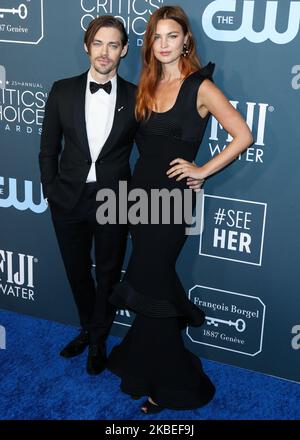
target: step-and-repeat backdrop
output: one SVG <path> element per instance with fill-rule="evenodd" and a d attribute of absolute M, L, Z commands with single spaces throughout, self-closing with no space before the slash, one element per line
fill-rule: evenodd
<path fill-rule="evenodd" d="M 207 181 L 203 198 L 204 229 L 201 234 L 189 236 L 178 261 L 177 269 L 189 298 L 206 312 L 206 322 L 201 328 L 189 327 L 184 334 L 186 345 L 199 356 L 300 382 L 300 242 L 298 229 L 300 224 L 299 187 L 300 183 L 300 132 L 299 128 L 300 102 L 300 1 L 234 0 L 181 0 L 176 2 L 187 11 L 198 45 L 198 51 L 203 65 L 210 61 L 217 63 L 214 80 L 247 121 L 254 135 L 255 143 L 229 167 Z M 140 67 L 140 52 L 148 16 L 159 7 L 173 2 L 157 0 L 0 0 L 0 303 L 1 308 L 78 326 L 78 320 L 70 289 L 67 282 L 48 210 L 41 191 L 38 161 L 39 145 L 46 99 L 54 80 L 79 74 L 89 67 L 88 59 L 83 49 L 83 34 L 90 20 L 98 15 L 113 14 L 123 20 L 130 37 L 130 51 L 120 68 L 120 75 L 133 82 L 138 82 Z M 209 124 L 197 158 L 199 164 L 215 156 L 227 146 L 231 138 L 213 117 Z M 122 336 L 132 323 L 133 315 L 127 310 L 119 310 L 111 333 Z"/>

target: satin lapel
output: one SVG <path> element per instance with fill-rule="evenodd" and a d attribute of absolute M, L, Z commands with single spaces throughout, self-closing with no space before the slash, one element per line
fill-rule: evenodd
<path fill-rule="evenodd" d="M 128 111 L 126 107 L 127 105 L 127 94 L 126 83 L 121 77 L 117 76 L 117 91 L 116 104 L 113 123 L 111 131 L 98 157 L 98 159 L 102 158 L 113 146 L 118 136 L 123 129 L 123 125 L 122 121 L 124 118 L 125 112 Z"/>
<path fill-rule="evenodd" d="M 86 90 L 87 72 L 79 76 L 77 86 L 74 92 L 74 102 L 73 117 L 75 130 L 81 147 L 86 157 L 91 160 L 90 152 L 86 128 L 85 113 L 85 96 Z"/>

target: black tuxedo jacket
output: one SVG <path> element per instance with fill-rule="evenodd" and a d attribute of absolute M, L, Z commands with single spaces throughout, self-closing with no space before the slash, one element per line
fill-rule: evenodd
<path fill-rule="evenodd" d="M 71 210 L 78 200 L 84 187 L 89 171 L 91 163 L 91 159 L 86 129 L 85 116 L 85 98 L 87 78 L 87 71 L 83 75 L 61 80 L 54 83 L 49 95 L 46 105 L 41 138 L 41 146 L 39 159 L 44 196 L 65 210 Z M 126 180 L 130 179 L 129 157 L 131 152 L 135 133 L 137 129 L 137 122 L 134 115 L 136 86 L 124 80 L 118 75 L 117 80 L 117 93 L 116 104 L 112 129 L 96 161 L 96 174 L 99 188 L 111 188 L 117 190 L 119 180 Z"/>

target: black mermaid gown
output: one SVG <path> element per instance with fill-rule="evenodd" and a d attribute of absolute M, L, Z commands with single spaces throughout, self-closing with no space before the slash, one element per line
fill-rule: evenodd
<path fill-rule="evenodd" d="M 165 224 L 161 221 L 157 224 L 138 224 L 129 226 L 132 239 L 132 253 L 126 273 L 122 282 L 115 286 L 109 301 L 120 309 L 133 310 L 136 314 L 135 320 L 121 343 L 113 349 L 108 359 L 108 369 L 121 378 L 121 391 L 132 395 L 149 396 L 158 404 L 171 409 L 189 409 L 201 407 L 211 400 L 215 391 L 214 386 L 203 370 L 200 359 L 184 347 L 181 331 L 186 325 L 199 326 L 203 324 L 205 319 L 204 313 L 188 299 L 175 270 L 175 264 L 186 238 L 185 231 L 186 223 L 176 224 L 171 215 L 171 224 Z M 141 123 L 136 139 L 140 155 L 135 167 L 129 190 L 141 188 L 150 194 L 151 189 L 187 189 L 186 180 L 176 182 L 176 178 L 169 178 L 166 174 L 172 160 L 182 158 L 192 162 L 195 158 L 205 130 L 209 117 L 201 118 L 197 111 L 196 102 L 199 87 L 205 78 L 211 78 L 215 65 L 210 64 L 186 78 L 182 84 L 175 104 L 169 111 L 162 113 L 152 113 L 150 119 Z"/>

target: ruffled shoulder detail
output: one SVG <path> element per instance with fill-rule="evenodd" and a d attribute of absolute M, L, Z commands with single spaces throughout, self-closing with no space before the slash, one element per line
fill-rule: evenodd
<path fill-rule="evenodd" d="M 212 77 L 214 72 L 215 67 L 215 63 L 210 62 L 205 66 L 203 67 L 199 70 L 193 73 L 189 76 L 189 78 L 202 79 L 211 79 L 212 81 Z"/>
<path fill-rule="evenodd" d="M 214 72 L 215 67 L 215 63 L 209 62 L 208 64 L 200 69 L 199 74 L 200 74 L 206 78 L 211 78 Z"/>

